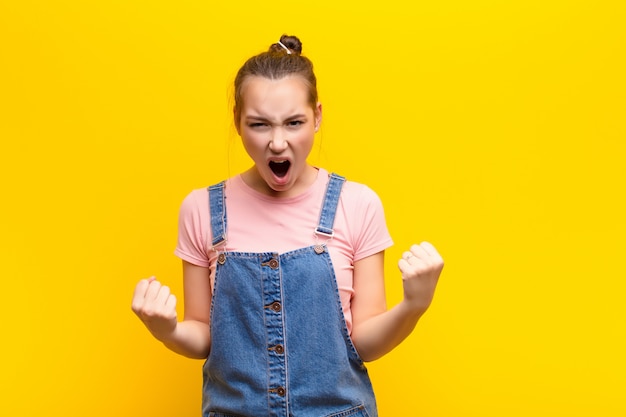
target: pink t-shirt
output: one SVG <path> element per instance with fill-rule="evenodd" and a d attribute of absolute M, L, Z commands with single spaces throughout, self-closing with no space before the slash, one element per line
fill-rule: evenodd
<path fill-rule="evenodd" d="M 362 184 L 346 181 L 342 190 L 333 227 L 335 236 L 331 239 L 316 235 L 314 231 L 317 225 L 329 175 L 327 171 L 320 168 L 315 183 L 305 192 L 291 198 L 277 198 L 264 195 L 247 186 L 239 175 L 227 180 L 225 190 L 227 217 L 227 243 L 218 247 L 218 251 L 259 252 L 273 252 L 282 253 L 325 242 L 334 267 L 344 314 L 350 332 L 352 327 L 350 304 L 353 293 L 353 268 L 354 262 L 384 250 L 393 244 L 387 228 L 381 201 L 374 191 Z M 196 265 L 210 268 L 211 289 L 214 284 L 215 265 L 218 253 L 212 248 L 208 194 L 207 188 L 193 190 L 183 201 L 180 209 L 178 243 L 175 254 L 182 259 Z"/>

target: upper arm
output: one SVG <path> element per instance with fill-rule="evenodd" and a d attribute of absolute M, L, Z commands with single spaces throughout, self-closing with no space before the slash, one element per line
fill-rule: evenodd
<path fill-rule="evenodd" d="M 207 267 L 198 266 L 183 260 L 184 308 L 184 320 L 194 320 L 209 324 L 210 322 L 211 291 L 210 278 L 210 269 Z"/>
<path fill-rule="evenodd" d="M 354 263 L 353 283 L 354 294 L 351 304 L 351 309 L 353 325 L 353 329 L 357 327 L 361 323 L 372 317 L 380 314 L 386 311 L 386 301 L 384 281 L 384 250 L 377 253 L 359 260 Z"/>

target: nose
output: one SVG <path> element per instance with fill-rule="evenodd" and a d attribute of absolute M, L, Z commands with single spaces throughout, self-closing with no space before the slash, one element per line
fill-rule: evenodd
<path fill-rule="evenodd" d="M 281 128 L 273 129 L 269 144 L 269 149 L 274 153 L 280 153 L 287 149 L 288 143 L 285 133 Z"/>

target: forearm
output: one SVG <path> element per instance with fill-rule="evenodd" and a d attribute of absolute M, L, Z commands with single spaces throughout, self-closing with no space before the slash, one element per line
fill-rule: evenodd
<path fill-rule="evenodd" d="M 404 298 L 400 303 L 390 310 L 367 316 L 353 325 L 352 338 L 356 348 L 363 360 L 370 361 L 377 359 L 389 352 L 405 339 L 412 331 L 420 318 L 430 306 L 443 265 L 443 260 L 434 247 L 429 242 L 423 242 L 419 245 L 412 245 L 409 251 L 404 252 L 398 264 L 403 280 Z M 359 269 L 355 268 L 355 274 L 359 272 L 359 283 L 361 280 L 361 274 L 368 275 L 362 272 L 361 264 L 359 262 Z M 359 310 L 363 310 L 363 305 L 368 304 L 361 301 L 359 305 Z M 372 298 L 371 290 L 366 298 Z"/>
<path fill-rule="evenodd" d="M 190 320 L 187 320 L 177 323 L 174 331 L 168 336 L 154 336 L 159 340 L 168 348 L 178 354 L 195 359 L 205 359 L 209 354 L 211 342 L 210 337 L 210 329 L 209 325 L 200 321 Z"/>
<path fill-rule="evenodd" d="M 425 310 L 421 308 L 412 307 L 405 299 L 393 308 L 385 312 L 372 317 L 356 326 L 352 330 L 352 340 L 359 354 L 364 361 L 373 361 L 383 356 L 392 350 L 410 335 Z"/>

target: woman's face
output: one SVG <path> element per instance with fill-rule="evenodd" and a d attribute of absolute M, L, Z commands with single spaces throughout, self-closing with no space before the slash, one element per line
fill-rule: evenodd
<path fill-rule="evenodd" d="M 255 164 L 254 168 L 244 174 L 244 180 L 252 187 L 268 195 L 286 197 L 296 195 L 303 191 L 315 180 L 316 170 L 307 164 L 306 160 L 312 148 L 315 134 L 321 121 L 321 106 L 319 102 L 314 110 L 308 101 L 309 93 L 304 80 L 297 76 L 283 78 L 279 80 L 272 80 L 262 77 L 254 76 L 245 80 L 241 96 L 243 100 L 238 128 L 244 147 Z"/>

